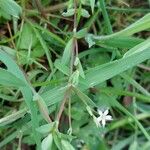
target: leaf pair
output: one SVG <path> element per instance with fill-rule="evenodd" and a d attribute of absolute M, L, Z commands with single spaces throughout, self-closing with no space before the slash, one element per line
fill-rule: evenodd
<path fill-rule="evenodd" d="M 65 135 L 61 133 L 57 130 L 57 122 L 52 122 L 52 123 L 44 125 L 38 128 L 37 127 L 37 131 L 43 134 L 47 134 L 47 135 L 42 141 L 41 146 L 41 150 L 50 150 L 54 147 L 56 147 L 60 150 L 75 150 L 68 140 L 66 139 L 69 138 L 71 140 L 72 137 L 68 135 Z"/>
<path fill-rule="evenodd" d="M 68 8 L 67 12 L 63 12 L 62 15 L 65 17 L 69 17 L 74 15 L 75 13 L 75 9 L 73 8 L 69 9 Z M 76 11 L 80 13 L 81 16 L 86 18 L 90 17 L 90 15 L 88 11 L 86 10 L 81 8 L 80 10 L 79 8 L 79 12 L 78 10 Z"/>

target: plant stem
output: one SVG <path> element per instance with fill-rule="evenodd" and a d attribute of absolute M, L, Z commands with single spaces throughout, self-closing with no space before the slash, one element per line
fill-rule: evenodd
<path fill-rule="evenodd" d="M 12 34 L 10 26 L 8 22 L 7 21 L 7 26 L 10 36 L 13 47 L 16 49 L 16 47 L 12 37 L 13 37 Z"/>
<path fill-rule="evenodd" d="M 63 100 L 61 104 L 60 109 L 57 116 L 57 120 L 59 121 L 61 116 L 64 109 L 64 108 L 66 101 L 70 99 L 71 91 L 71 87 L 72 87 L 69 82 L 71 81 L 68 81 L 68 88 L 65 93 L 64 96 Z M 73 45 L 71 58 L 70 65 L 70 76 L 72 75 L 73 71 L 73 67 L 75 58 L 78 54 L 78 45 L 77 40 L 74 36 L 73 39 Z M 77 2 L 78 1 L 74 0 L 74 7 L 75 11 L 74 16 L 74 20 L 73 31 L 75 35 L 77 31 Z"/>
<path fill-rule="evenodd" d="M 133 118 L 130 118 L 129 117 L 119 120 L 115 121 L 117 122 L 111 124 L 108 128 L 108 132 L 109 131 L 116 129 L 129 123 L 130 123 L 134 122 Z M 149 113 L 141 113 L 143 114 L 139 114 L 135 117 L 139 120 L 143 120 L 141 119 L 149 118 L 150 117 Z"/>
<path fill-rule="evenodd" d="M 71 87 L 68 87 L 68 88 L 65 92 L 63 100 L 60 107 L 59 111 L 57 115 L 57 121 L 59 122 L 60 119 L 63 111 L 64 109 L 65 104 L 67 100 L 68 100 L 70 95 L 70 91 Z"/>
<path fill-rule="evenodd" d="M 39 11 L 44 18 L 47 19 L 47 17 L 44 10 L 40 0 L 34 0 Z"/>

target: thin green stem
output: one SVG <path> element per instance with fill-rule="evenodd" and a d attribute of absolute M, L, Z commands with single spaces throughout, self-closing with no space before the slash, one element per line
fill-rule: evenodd
<path fill-rule="evenodd" d="M 130 123 L 134 122 L 134 119 L 129 117 L 119 120 L 117 120 L 117 121 L 112 123 L 108 128 L 108 129 L 107 133 L 108 132 L 112 130 L 114 130 L 123 126 Z M 142 120 L 150 117 L 149 113 L 144 113 L 136 115 L 136 117 L 138 120 Z"/>
<path fill-rule="evenodd" d="M 150 96 L 150 93 L 145 89 L 138 83 L 132 78 L 128 75 L 124 73 L 123 74 L 119 75 L 131 84 L 142 93 L 145 95 Z"/>
<path fill-rule="evenodd" d="M 109 87 L 105 88 L 101 88 L 100 91 L 101 92 L 103 93 L 114 94 L 122 96 L 122 95 L 127 96 L 135 97 L 143 101 L 143 102 L 147 102 L 150 103 L 150 97 L 148 96 L 147 96 L 133 92 L 125 91 L 122 90 Z"/>

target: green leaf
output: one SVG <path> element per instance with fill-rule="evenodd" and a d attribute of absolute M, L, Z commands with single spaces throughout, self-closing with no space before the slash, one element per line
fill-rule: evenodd
<path fill-rule="evenodd" d="M 44 27 L 39 26 L 39 25 L 32 22 L 30 22 L 31 25 L 38 29 L 44 34 L 44 33 L 48 35 L 49 37 L 50 38 L 54 40 L 52 41 L 56 41 L 51 44 L 56 44 L 58 41 L 59 46 L 63 46 L 66 45 L 65 41 L 56 34 L 54 34 L 54 33 L 49 31 L 49 30 L 44 28 Z"/>
<path fill-rule="evenodd" d="M 90 46 L 94 44 L 96 43 L 94 42 L 102 41 L 113 40 L 114 38 L 121 37 L 128 37 L 132 35 L 141 31 L 145 31 L 144 30 L 150 29 L 150 13 L 149 13 L 142 18 L 137 21 L 126 28 L 120 31 L 109 35 L 103 36 L 95 36 L 91 34 L 90 34 L 86 37 L 86 41 L 88 42 Z"/>
<path fill-rule="evenodd" d="M 53 142 L 53 139 L 52 134 L 50 134 L 45 138 L 44 138 L 41 144 L 41 150 L 51 150 Z"/>
<path fill-rule="evenodd" d="M 138 149 L 139 146 L 137 141 L 133 141 L 135 142 L 132 142 L 129 148 L 129 150 L 134 150 Z"/>
<path fill-rule="evenodd" d="M 106 88 L 102 88 L 100 89 L 101 93 L 111 94 L 109 95 L 113 94 L 111 95 L 119 95 L 123 96 L 121 95 L 125 96 L 136 97 L 136 98 L 141 100 L 142 101 L 148 103 L 150 103 L 150 99 L 149 96 L 147 96 L 133 92 L 125 91 L 118 88 L 104 87 Z"/>
<path fill-rule="evenodd" d="M 6 70 L 0 68 L 0 84 L 5 85 L 3 86 L 8 86 L 21 87 L 25 86 L 25 83 L 10 72 Z"/>
<path fill-rule="evenodd" d="M 4 146 L 14 139 L 16 138 L 19 133 L 18 129 L 17 131 L 14 132 L 7 136 L 4 140 L 0 142 L 0 148 L 4 147 Z"/>
<path fill-rule="evenodd" d="M 69 68 L 62 62 L 58 59 L 57 59 L 54 64 L 56 68 L 64 74 L 68 76 L 69 76 Z"/>
<path fill-rule="evenodd" d="M 47 57 L 47 58 L 49 65 L 50 69 L 53 70 L 53 64 L 51 58 L 50 52 L 46 43 L 42 37 L 37 29 L 33 26 L 31 22 L 29 22 L 30 25 L 34 31 L 37 37 L 37 38 L 39 41 L 41 45 L 44 50 Z"/>
<path fill-rule="evenodd" d="M 51 122 L 53 123 L 46 124 L 41 126 L 36 129 L 39 133 L 46 134 L 51 132 L 55 124 L 55 122 Z"/>
<path fill-rule="evenodd" d="M 62 147 L 61 140 L 59 136 L 60 134 L 57 132 L 56 131 L 53 135 L 54 140 L 56 147 L 57 145 L 58 150 L 62 150 Z"/>
<path fill-rule="evenodd" d="M 90 0 L 90 2 L 92 13 L 94 12 L 95 0 Z"/>
<path fill-rule="evenodd" d="M 89 46 L 89 48 L 96 44 L 95 40 L 93 39 L 93 35 L 92 34 L 88 34 L 85 38 L 85 39 Z"/>
<path fill-rule="evenodd" d="M 9 16 L 12 16 L 17 18 L 19 18 L 20 15 L 22 11 L 21 7 L 14 0 L 0 0 L 0 16 L 2 14 L 2 15 L 5 15 L 5 16 L 3 16 L 4 18 L 8 19 Z M 5 17 L 7 15 L 8 17 L 7 18 Z"/>
<path fill-rule="evenodd" d="M 37 111 L 38 111 L 36 106 L 35 103 L 34 101 L 33 103 L 33 97 L 32 93 L 31 86 L 27 81 L 23 73 L 13 59 L 5 52 L 0 49 L 0 60 L 7 66 L 7 70 L 13 74 L 15 76 L 16 76 L 25 83 L 25 86 L 20 88 L 25 101 L 28 107 L 31 112 L 32 129 L 33 130 L 34 140 L 35 140 L 37 145 L 39 146 L 41 142 L 40 143 L 40 138 L 39 134 L 35 131 L 36 129 L 39 125 L 38 123 L 39 123 L 37 115 Z"/>
<path fill-rule="evenodd" d="M 117 144 L 116 142 L 112 148 L 112 150 L 121 150 L 131 143 L 132 142 L 134 137 L 132 136 L 129 137 L 123 140 L 120 140 Z"/>
<path fill-rule="evenodd" d="M 49 123 L 51 122 L 49 115 L 48 107 L 47 106 L 45 102 L 41 96 L 37 93 L 35 93 L 33 97 L 33 101 L 36 101 L 39 108 L 40 112 L 45 120 Z"/>
<path fill-rule="evenodd" d="M 20 49 L 29 49 L 29 47 L 35 46 L 35 45 L 37 42 L 36 36 L 31 27 L 29 24 L 25 23 L 23 26 L 22 30 L 21 35 L 19 46 Z"/>
<path fill-rule="evenodd" d="M 75 150 L 73 146 L 67 141 L 65 140 L 61 140 L 62 146 L 62 150 Z"/>
<path fill-rule="evenodd" d="M 148 39 L 146 40 L 140 44 L 136 45 L 136 46 L 125 53 L 123 57 L 127 57 L 133 55 L 133 54 L 141 52 L 146 49 L 150 48 L 150 39 Z"/>
<path fill-rule="evenodd" d="M 19 67 L 18 66 L 15 62 L 7 53 L 0 49 L 0 60 L 7 66 L 7 70 L 15 76 L 24 82 L 27 83 L 26 79 L 23 74 Z"/>
<path fill-rule="evenodd" d="M 79 72 L 80 76 L 83 78 L 85 78 L 85 76 L 81 63 L 79 58 L 77 56 L 75 59 L 74 66 L 76 66 L 76 68 Z"/>
<path fill-rule="evenodd" d="M 143 17 L 134 23 L 129 26 L 125 29 L 115 34 L 121 35 L 128 36 L 129 36 L 141 31 L 145 30 L 150 28 L 150 13 L 147 14 Z"/>
<path fill-rule="evenodd" d="M 75 86 L 77 86 L 79 82 L 79 71 L 77 69 L 76 72 L 75 70 L 71 76 L 70 75 L 69 82 Z"/>
<path fill-rule="evenodd" d="M 63 99 L 64 93 L 67 88 L 67 86 L 64 86 L 63 84 L 63 86 L 52 89 L 42 93 L 42 95 L 41 95 L 45 101 L 48 106 L 55 104 L 59 102 Z"/>
<path fill-rule="evenodd" d="M 73 89 L 73 90 L 83 102 L 85 105 L 90 105 L 94 107 L 96 107 L 96 104 L 86 95 L 77 88 L 76 87 L 72 87 Z"/>
<path fill-rule="evenodd" d="M 73 47 L 73 38 L 71 38 L 66 45 L 65 50 L 64 50 L 61 62 L 66 65 L 67 63 L 67 66 L 70 60 L 71 54 Z"/>
<path fill-rule="evenodd" d="M 128 82 L 132 85 L 142 93 L 145 95 L 150 96 L 150 93 L 137 82 L 131 77 L 128 75 L 124 73 L 123 72 L 120 76 L 126 80 L 128 81 L 126 82 Z"/>
<path fill-rule="evenodd" d="M 85 37 L 88 31 L 87 28 L 86 28 L 79 30 L 75 35 L 75 36 L 77 39 L 81 39 L 81 38 Z"/>
<path fill-rule="evenodd" d="M 91 17 L 90 16 L 89 12 L 87 10 L 83 9 L 81 9 L 81 16 L 87 18 Z"/>
<path fill-rule="evenodd" d="M 85 78 L 85 74 L 82 67 L 80 60 L 79 59 L 79 64 L 78 64 L 80 76 L 83 78 Z"/>
<path fill-rule="evenodd" d="M 31 56 L 34 58 L 39 58 L 43 56 L 44 56 L 45 53 L 41 45 L 39 44 L 37 44 L 33 49 L 32 53 L 31 51 Z"/>
<path fill-rule="evenodd" d="M 93 85 L 97 85 L 121 73 L 122 72 L 126 71 L 127 69 L 131 68 L 144 61 L 150 58 L 150 53 L 149 49 L 146 49 L 141 52 L 137 53 L 136 53 L 128 57 L 124 58 L 122 58 L 118 60 L 108 63 L 107 64 L 98 66 L 94 68 L 90 69 L 87 71 L 86 72 L 86 81 L 83 80 L 80 81 L 81 86 L 82 85 L 86 82 L 86 88 L 84 85 L 81 89 L 82 91 L 92 86 Z M 43 92 L 41 96 L 42 96 L 48 106 L 59 102 L 63 99 L 63 95 L 66 89 L 66 87 L 62 86 L 64 87 L 60 86 L 62 87 L 56 87 L 58 88 L 51 89 L 45 92 Z M 5 61 L 9 59 L 4 59 Z M 0 56 L 1 58 L 1 54 Z M 2 58 L 4 58 L 3 56 Z M 128 65 L 127 63 L 128 61 Z"/>
<path fill-rule="evenodd" d="M 67 12 L 63 12 L 62 15 L 65 17 L 69 17 L 74 15 L 75 11 L 75 9 L 71 8 L 72 9 L 68 9 Z"/>
<path fill-rule="evenodd" d="M 100 11 L 100 9 L 98 9 L 87 21 L 84 25 L 83 28 L 87 28 L 89 30 L 95 21 L 96 21 Z"/>
<path fill-rule="evenodd" d="M 145 40 L 143 39 L 133 37 L 129 37 L 119 36 L 120 37 L 115 37 L 111 39 L 105 40 L 100 40 L 96 42 L 96 44 L 104 47 L 104 46 L 116 48 L 123 48 L 128 49 L 132 48 L 138 44 L 139 44 Z M 94 42 L 93 44 L 95 44 Z M 91 46 L 90 44 L 89 46 Z"/>
<path fill-rule="evenodd" d="M 116 105 L 118 108 L 119 109 L 128 116 L 133 119 L 139 128 L 143 133 L 147 139 L 148 140 L 150 140 L 150 136 L 148 132 L 147 131 L 143 126 L 134 115 L 130 113 L 127 109 L 122 106 L 118 101 L 114 100 L 115 103 L 116 101 Z"/>
<path fill-rule="evenodd" d="M 18 119 L 23 117 L 26 113 L 27 109 L 24 109 L 20 110 L 16 113 L 12 113 L 12 114 L 8 116 L 4 116 L 4 117 L 0 119 L 0 126 L 5 126 L 17 120 Z"/>
<path fill-rule="evenodd" d="M 85 79 L 86 77 L 86 81 L 89 82 L 89 86 L 93 86 L 98 84 L 115 76 L 129 69 L 146 60 L 150 58 L 150 53 L 149 48 L 150 50 L 150 44 L 148 48 L 147 46 L 144 50 L 143 48 L 141 53 L 140 49 L 143 47 L 138 47 L 137 51 L 139 51 L 138 53 L 134 53 L 133 55 L 123 58 L 119 59 L 109 63 L 104 64 L 88 70 Z"/>
<path fill-rule="evenodd" d="M 14 59 L 16 55 L 16 51 L 13 49 L 9 47 L 1 45 L 0 48 L 0 50 L 2 50 L 6 52 L 8 54 L 12 56 L 13 56 Z"/>

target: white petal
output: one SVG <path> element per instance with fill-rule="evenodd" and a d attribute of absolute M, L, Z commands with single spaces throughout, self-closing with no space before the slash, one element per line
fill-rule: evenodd
<path fill-rule="evenodd" d="M 106 123 L 105 119 L 102 119 L 102 125 L 104 128 Z"/>
<path fill-rule="evenodd" d="M 99 109 L 98 108 L 98 113 L 101 117 L 103 114 L 103 112 Z"/>
<path fill-rule="evenodd" d="M 113 120 L 111 115 L 107 115 L 106 117 L 105 115 L 105 119 L 108 120 Z"/>
<path fill-rule="evenodd" d="M 104 111 L 104 115 L 106 116 L 109 112 L 108 109 Z"/>
<path fill-rule="evenodd" d="M 101 116 L 97 118 L 98 123 L 99 122 L 102 121 L 102 117 Z"/>
<path fill-rule="evenodd" d="M 98 118 L 94 117 L 93 120 L 94 118 L 94 122 L 95 122 L 97 127 L 101 126 L 100 125 L 99 120 L 98 122 Z"/>

